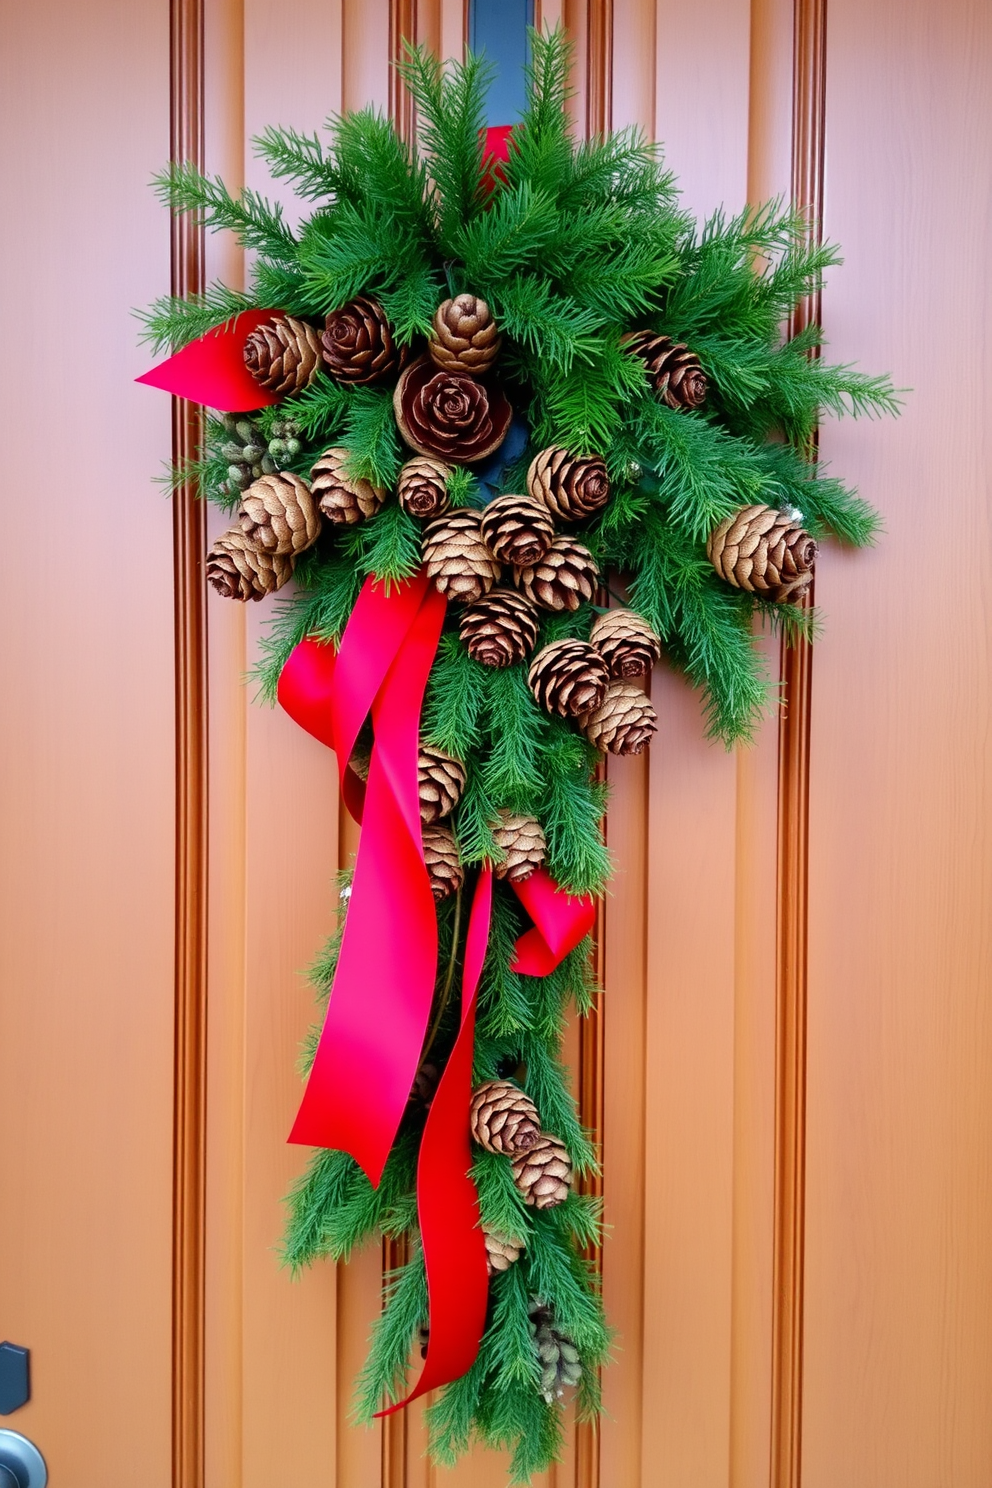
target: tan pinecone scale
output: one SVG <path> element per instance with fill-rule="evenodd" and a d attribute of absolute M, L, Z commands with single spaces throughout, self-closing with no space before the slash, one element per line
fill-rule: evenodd
<path fill-rule="evenodd" d="M 490 667 L 501 668 L 520 662 L 532 651 L 538 636 L 537 612 L 528 600 L 513 590 L 499 587 L 492 589 L 486 596 L 464 610 L 460 622 L 460 636 L 473 660 Z"/>
<path fill-rule="evenodd" d="M 280 316 L 256 328 L 247 338 L 243 352 L 246 368 L 260 385 L 280 396 L 298 392 L 308 385 L 319 372 L 321 365 L 321 343 L 318 331 L 306 323 L 291 316 Z"/>
<path fill-rule="evenodd" d="M 693 409 L 701 407 L 705 403 L 708 390 L 708 381 L 697 356 L 683 343 L 676 343 L 669 337 L 645 330 L 624 336 L 620 342 L 628 352 L 640 358 L 647 368 L 656 393 L 672 409 Z"/>
<path fill-rule="evenodd" d="M 488 504 L 482 514 L 482 532 L 484 540 L 494 555 L 502 563 L 522 567 L 533 565 L 543 559 L 554 539 L 554 527 L 546 505 L 528 496 L 508 494 L 497 498 Z"/>
<path fill-rule="evenodd" d="M 527 473 L 527 489 L 531 496 L 545 505 L 555 518 L 567 521 L 577 521 L 587 518 L 606 505 L 610 495 L 610 486 L 605 461 L 599 456 L 574 456 L 561 446 L 550 446 L 540 451 L 533 460 Z"/>
<path fill-rule="evenodd" d="M 420 520 L 427 520 L 440 515 L 449 510 L 451 504 L 447 489 L 447 483 L 452 467 L 445 462 L 432 456 L 418 455 L 405 462 L 401 469 L 397 484 L 397 498 L 400 506 L 410 515 Z"/>
<path fill-rule="evenodd" d="M 546 646 L 533 657 L 528 676 L 528 683 L 538 703 L 547 711 L 570 717 L 589 712 L 602 702 L 609 680 L 607 662 L 593 645 L 577 639 L 563 639 Z"/>
<path fill-rule="evenodd" d="M 233 527 L 219 538 L 207 554 L 205 568 L 206 581 L 222 596 L 244 602 L 251 600 L 256 601 L 281 588 L 292 576 L 295 559 L 290 555 L 260 553 L 249 545 L 240 527 Z"/>
<path fill-rule="evenodd" d="M 486 1230 L 483 1230 L 487 1262 L 487 1270 L 490 1277 L 505 1272 L 518 1260 L 525 1246 L 522 1241 L 509 1239 Z"/>
<path fill-rule="evenodd" d="M 435 519 L 424 528 L 422 552 L 425 567 L 438 590 L 454 603 L 474 604 L 493 587 L 500 574 L 500 565 L 483 540 L 480 512 L 461 507 Z"/>
<path fill-rule="evenodd" d="M 488 304 L 477 295 L 463 293 L 443 302 L 436 312 L 428 345 L 429 354 L 435 365 L 447 371 L 457 370 L 477 376 L 484 374 L 493 364 L 500 348 L 501 340 Z"/>
<path fill-rule="evenodd" d="M 571 538 L 559 536 L 552 544 L 542 559 L 535 565 L 513 569 L 513 582 L 525 596 L 540 607 L 553 611 L 576 611 L 582 603 L 591 601 L 596 590 L 599 570 L 588 548 Z"/>
<path fill-rule="evenodd" d="M 590 634 L 590 642 L 603 656 L 612 678 L 623 680 L 649 675 L 654 664 L 661 656 L 661 639 L 644 618 L 633 611 L 621 608 L 607 611 L 594 622 Z"/>
<path fill-rule="evenodd" d="M 536 1143 L 526 1150 L 512 1157 L 511 1162 L 514 1182 L 528 1205 L 542 1210 L 562 1204 L 568 1196 L 573 1180 L 573 1169 L 567 1150 L 559 1138 L 542 1132 Z"/>
<path fill-rule="evenodd" d="M 426 824 L 432 824 L 448 816 L 460 800 L 466 781 L 466 771 L 462 762 L 438 748 L 421 743 L 418 763 L 418 782 L 421 820 Z"/>
<path fill-rule="evenodd" d="M 817 548 L 815 542 L 792 516 L 762 503 L 739 509 L 715 528 L 707 541 L 707 553 L 718 574 L 730 584 L 776 602 L 796 602 L 811 584 Z"/>
<path fill-rule="evenodd" d="M 422 833 L 425 862 L 434 898 L 440 903 L 462 887 L 463 875 L 457 844 L 451 830 L 441 822 L 423 826 Z"/>
<path fill-rule="evenodd" d="M 494 867 L 495 877 L 514 883 L 519 883 L 530 877 L 544 862 L 546 851 L 546 841 L 544 831 L 535 817 L 501 810 L 492 829 L 496 845 L 504 856 Z"/>
<path fill-rule="evenodd" d="M 297 554 L 312 546 L 320 534 L 321 522 L 317 504 L 310 487 L 298 476 L 289 472 L 280 472 L 261 476 L 242 493 L 239 521 L 247 542 L 258 551 L 273 554 Z"/>
<path fill-rule="evenodd" d="M 353 478 L 347 472 L 348 452 L 345 448 L 332 447 L 324 452 L 311 469 L 311 489 L 321 512 L 328 520 L 337 525 L 352 525 L 376 514 L 382 507 L 386 494 L 384 488 L 373 485 L 367 480 Z"/>
<path fill-rule="evenodd" d="M 470 1106 L 470 1128 L 473 1139 L 486 1150 L 495 1153 L 510 1155 L 526 1150 L 535 1145 L 540 1136 L 540 1122 L 536 1106 L 529 1096 L 518 1086 L 507 1080 L 490 1080 L 483 1083 L 474 1091 Z"/>
<path fill-rule="evenodd" d="M 637 755 L 649 742 L 657 727 L 657 714 L 652 704 L 643 691 L 633 683 L 615 681 L 610 683 L 599 706 L 579 719 L 582 730 L 591 743 L 601 751 L 617 755 Z"/>

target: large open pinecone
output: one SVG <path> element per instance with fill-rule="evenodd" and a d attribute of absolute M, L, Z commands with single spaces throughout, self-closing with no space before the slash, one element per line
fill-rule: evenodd
<path fill-rule="evenodd" d="M 239 521 L 247 542 L 258 551 L 273 554 L 298 554 L 313 545 L 319 536 L 321 521 L 314 495 L 306 482 L 293 473 L 287 471 L 264 475 L 255 481 L 242 494 Z"/>
<path fill-rule="evenodd" d="M 500 565 L 483 541 L 480 512 L 466 508 L 459 508 L 434 519 L 426 525 L 423 536 L 422 553 L 425 568 L 439 590 L 453 603 L 472 604 L 488 593 L 500 576 Z"/>
<path fill-rule="evenodd" d="M 347 465 L 350 455 L 346 449 L 334 447 L 327 450 L 318 458 L 311 470 L 311 488 L 320 510 L 332 523 L 351 525 L 376 514 L 385 502 L 386 490 L 362 479 L 355 479 L 347 474 Z"/>
<path fill-rule="evenodd" d="M 538 564 L 524 568 L 513 568 L 513 583 L 533 602 L 543 608 L 554 611 L 576 611 L 582 603 L 592 599 L 596 589 L 599 570 L 588 548 L 569 537 L 558 536 Z"/>
<path fill-rule="evenodd" d="M 460 622 L 460 636 L 473 660 L 490 667 L 502 668 L 521 661 L 533 650 L 538 634 L 537 612 L 529 601 L 512 590 L 500 587 L 493 589 L 484 597 L 464 610 Z"/>
<path fill-rule="evenodd" d="M 473 1093 L 470 1106 L 470 1128 L 473 1139 L 487 1151 L 510 1155 L 532 1148 L 540 1137 L 540 1122 L 537 1108 L 529 1096 L 518 1086 L 507 1080 L 489 1080 L 480 1085 Z"/>
<path fill-rule="evenodd" d="M 634 611 L 620 608 L 608 611 L 597 618 L 591 629 L 590 642 L 604 657 L 611 677 L 623 680 L 648 675 L 661 654 L 661 640 L 643 617 Z"/>
<path fill-rule="evenodd" d="M 505 1272 L 518 1260 L 525 1246 L 522 1240 L 509 1239 L 484 1229 L 483 1233 L 486 1251 L 487 1269 L 489 1276 Z"/>
<path fill-rule="evenodd" d="M 530 877 L 544 862 L 546 850 L 546 841 L 544 831 L 535 817 L 501 810 L 492 828 L 494 841 L 505 857 L 493 866 L 496 877 L 512 883 L 519 883 Z"/>
<path fill-rule="evenodd" d="M 538 1298 L 532 1298 L 529 1307 L 529 1323 L 534 1347 L 541 1370 L 540 1390 L 545 1402 L 550 1405 L 563 1397 L 566 1388 L 576 1386 L 582 1378 L 582 1367 L 579 1352 L 571 1338 L 556 1326 L 553 1308 Z"/>
<path fill-rule="evenodd" d="M 401 374 L 394 393 L 394 410 L 399 431 L 407 444 L 421 454 L 432 455 L 461 464 L 468 464 L 483 460 L 503 443 L 512 417 L 510 405 L 500 389 L 477 381 L 466 373 L 439 370 L 426 355 L 413 363 Z"/>
<path fill-rule="evenodd" d="M 322 355 L 330 374 L 340 381 L 355 384 L 367 384 L 380 382 L 400 371 L 408 359 L 408 348 L 397 346 L 390 323 L 381 305 L 371 297 L 359 296 L 327 317 L 322 339 Z"/>
<path fill-rule="evenodd" d="M 463 871 L 456 841 L 449 827 L 441 823 L 422 826 L 422 834 L 425 862 L 435 900 L 440 903 L 461 888 L 463 880 Z"/>
<path fill-rule="evenodd" d="M 432 332 L 428 345 L 429 354 L 436 366 L 449 371 L 461 371 L 477 377 L 485 373 L 493 363 L 499 351 L 501 340 L 488 304 L 479 297 L 469 293 L 464 293 L 443 302 L 434 315 Z"/>
<path fill-rule="evenodd" d="M 444 514 L 449 509 L 451 504 L 447 489 L 447 481 L 451 471 L 451 465 L 432 456 L 416 455 L 402 465 L 397 484 L 397 498 L 400 506 L 410 515 L 422 521 Z"/>
<path fill-rule="evenodd" d="M 669 337 L 646 330 L 627 334 L 621 338 L 621 343 L 628 352 L 639 357 L 647 367 L 656 393 L 673 409 L 693 409 L 701 407 L 705 402 L 708 390 L 708 381 L 697 356 L 683 343 L 676 343 Z"/>
<path fill-rule="evenodd" d="M 568 521 L 578 521 L 590 516 L 605 506 L 609 498 L 610 486 L 605 461 L 599 456 L 575 457 L 562 447 L 550 446 L 540 451 L 533 460 L 527 473 L 527 488 L 532 497 L 544 504 L 555 517 Z"/>
<path fill-rule="evenodd" d="M 707 553 L 718 574 L 730 584 L 776 602 L 793 602 L 800 599 L 812 580 L 817 547 L 815 542 L 790 515 L 762 504 L 742 507 L 712 530 L 707 542 Z"/>
<path fill-rule="evenodd" d="M 514 1182 L 524 1198 L 526 1204 L 539 1209 L 551 1208 L 565 1201 L 573 1181 L 573 1169 L 567 1150 L 558 1137 L 542 1132 L 534 1145 L 511 1158 Z"/>
<path fill-rule="evenodd" d="M 292 577 L 294 562 L 292 555 L 262 553 L 250 546 L 240 527 L 235 525 L 219 538 L 207 554 L 205 569 L 206 579 L 221 596 L 241 601 L 258 600 L 282 587 Z"/>
<path fill-rule="evenodd" d="M 482 533 L 485 541 L 493 553 L 502 563 L 522 567 L 532 566 L 543 558 L 554 539 L 554 526 L 546 506 L 529 496 L 506 494 L 488 503 L 482 514 Z"/>
<path fill-rule="evenodd" d="M 629 682 L 614 681 L 610 683 L 599 706 L 579 719 L 582 730 L 593 745 L 602 751 L 617 755 L 637 755 L 649 742 L 657 727 L 657 714 L 651 702 L 640 688 Z"/>
<path fill-rule="evenodd" d="M 609 680 L 609 671 L 605 659 L 593 645 L 578 639 L 564 639 L 545 646 L 533 657 L 528 676 L 528 683 L 538 703 L 548 712 L 556 712 L 562 716 L 574 716 L 590 712 L 602 702 Z"/>
<path fill-rule="evenodd" d="M 310 383 L 321 368 L 321 345 L 319 333 L 311 325 L 287 315 L 278 317 L 257 327 L 247 338 L 243 352 L 246 368 L 262 386 L 279 395 L 284 395 L 299 391 Z"/>
<path fill-rule="evenodd" d="M 421 743 L 418 761 L 418 780 L 421 820 L 426 824 L 432 824 L 448 816 L 460 799 L 466 783 L 465 765 L 459 760 L 434 746 Z"/>

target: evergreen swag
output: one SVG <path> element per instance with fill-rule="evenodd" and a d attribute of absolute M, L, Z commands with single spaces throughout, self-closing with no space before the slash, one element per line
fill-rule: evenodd
<path fill-rule="evenodd" d="M 250 486 L 255 507 L 218 560 L 227 592 L 250 592 L 249 559 L 264 567 L 263 587 L 276 588 L 295 561 L 295 591 L 277 607 L 256 674 L 268 699 L 291 649 L 306 635 L 338 640 L 366 574 L 395 582 L 421 564 L 421 513 L 454 524 L 432 543 L 453 562 L 480 538 L 474 510 L 505 493 L 507 509 L 485 529 L 506 546 L 547 543 L 552 526 L 521 493 L 536 455 L 531 498 L 566 464 L 550 514 L 570 527 L 549 552 L 566 570 L 586 549 L 628 597 L 601 653 L 587 643 L 601 605 L 533 611 L 517 593 L 542 594 L 538 577 L 513 589 L 506 578 L 478 614 L 452 607 L 427 691 L 424 744 L 468 765 L 464 790 L 451 818 L 463 865 L 507 862 L 503 843 L 517 816 L 543 829 L 548 870 L 572 892 L 601 891 L 610 868 L 600 829 L 605 793 L 594 777 L 596 750 L 568 711 L 575 687 L 603 688 L 606 654 L 619 707 L 662 646 L 703 693 L 710 732 L 729 744 L 746 739 L 775 695 L 753 640 L 754 620 L 808 636 L 813 613 L 782 589 L 750 593 L 737 544 L 756 510 L 755 541 L 775 574 L 811 536 L 868 544 L 878 524 L 870 507 L 811 458 L 820 414 L 895 411 L 890 382 L 820 360 L 817 326 L 782 344 L 781 326 L 839 256 L 812 240 L 807 219 L 773 204 L 694 226 L 656 147 L 634 130 L 575 144 L 566 115 L 569 48 L 561 31 L 533 36 L 527 107 L 499 172 L 483 164 L 486 64 L 476 56 L 444 69 L 425 49 L 409 49 L 400 70 L 417 106 L 421 155 L 371 108 L 330 121 L 327 150 L 318 138 L 272 127 L 256 142 L 261 156 L 315 211 L 294 231 L 279 208 L 249 190 L 238 196 L 184 164 L 157 182 L 171 210 L 235 232 L 253 256 L 249 292 L 213 285 L 200 297 L 162 299 L 145 315 L 147 340 L 173 351 L 245 309 L 278 305 L 288 319 L 254 338 L 252 371 L 289 396 L 252 416 L 209 418 L 202 459 L 174 474 L 232 513 Z M 525 1206 L 507 1156 L 478 1148 L 474 1167 L 485 1230 L 505 1240 L 491 1285 L 490 1318 L 477 1363 L 429 1407 L 432 1453 L 450 1463 L 476 1438 L 511 1450 L 513 1482 L 525 1482 L 557 1456 L 562 1437 L 561 1386 L 576 1384 L 580 1412 L 594 1415 L 609 1336 L 584 1252 L 599 1235 L 597 1206 L 578 1192 L 545 1209 Z M 290 1198 L 285 1258 L 296 1269 L 323 1255 L 341 1259 L 377 1236 L 410 1236 L 410 1259 L 391 1280 L 359 1387 L 359 1418 L 400 1395 L 427 1314 L 424 1268 L 417 1244 L 414 1174 L 431 1072 L 455 1034 L 450 989 L 459 970 L 465 917 L 459 893 L 438 906 L 442 971 L 429 1053 L 390 1160 L 377 1191 L 345 1153 L 318 1150 Z M 578 1122 L 560 1058 L 567 1005 L 585 1011 L 592 995 L 587 944 L 545 979 L 517 977 L 507 967 L 524 919 L 514 896 L 496 883 L 492 940 L 481 991 L 475 1080 L 516 1078 L 581 1175 L 594 1167 L 593 1147 Z M 441 367 L 473 343 L 477 376 L 495 374 L 525 430 L 512 459 L 479 469 L 405 449 L 393 410 L 396 376 L 434 338 Z M 271 518 L 266 492 L 301 497 L 292 555 L 254 558 L 250 542 Z M 357 335 L 371 338 L 385 381 L 340 375 Z M 538 688 L 559 705 L 542 709 L 528 685 L 529 656 L 565 640 L 571 644 L 538 660 Z M 312 969 L 313 985 L 325 997 L 336 965 L 336 937 Z M 310 472 L 331 446 L 312 482 L 328 519 L 314 542 Z M 455 296 L 481 297 L 493 321 L 472 342 L 475 308 Z M 337 339 L 316 367 L 316 338 L 337 311 Z M 608 705 L 599 741 L 627 737 Z M 389 496 L 411 458 L 401 505 Z M 643 699 L 633 733 L 645 738 Z"/>

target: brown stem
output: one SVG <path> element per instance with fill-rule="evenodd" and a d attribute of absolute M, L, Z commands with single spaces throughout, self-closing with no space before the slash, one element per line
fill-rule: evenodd
<path fill-rule="evenodd" d="M 449 1001 L 453 982 L 460 927 L 462 900 L 462 887 L 458 888 L 456 895 L 451 947 L 446 974 L 436 1013 L 421 1054 L 421 1066 L 425 1062 L 438 1034 L 439 1028 Z"/>

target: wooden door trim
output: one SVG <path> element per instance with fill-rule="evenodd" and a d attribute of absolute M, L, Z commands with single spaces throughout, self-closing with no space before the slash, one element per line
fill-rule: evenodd
<path fill-rule="evenodd" d="M 172 1327 L 172 1488 L 202 1488 L 204 1477 L 204 1291 L 206 1074 L 207 721 L 207 640 L 203 559 L 206 542 L 205 509 L 191 484 L 182 485 L 173 498 L 176 744 L 175 952 Z M 203 0 L 170 0 L 170 154 L 172 161 L 203 164 Z M 174 295 L 194 294 L 203 288 L 203 231 L 188 215 L 172 219 L 171 282 Z M 202 438 L 203 410 L 185 400 L 173 399 L 172 456 L 180 465 L 197 454 Z"/>

